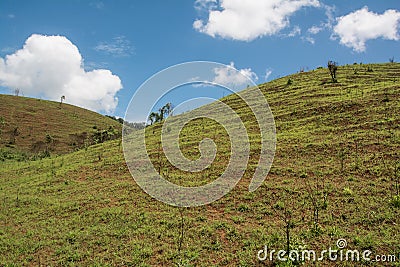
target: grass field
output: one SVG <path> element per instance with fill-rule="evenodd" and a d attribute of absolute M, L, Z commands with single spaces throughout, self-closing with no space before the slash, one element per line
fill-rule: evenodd
<path fill-rule="evenodd" d="M 400 202 L 399 191 L 400 169 L 400 82 L 400 63 L 382 64 L 357 64 L 338 67 L 337 83 L 331 83 L 328 70 L 324 68 L 290 75 L 259 86 L 267 99 L 275 118 L 277 133 L 276 155 L 270 172 L 262 186 L 254 192 L 248 192 L 248 185 L 258 161 L 260 133 L 250 109 L 236 96 L 227 96 L 221 100 L 236 110 L 246 125 L 250 138 L 250 160 L 243 179 L 228 195 L 209 205 L 192 208 L 177 208 L 155 201 L 138 187 L 129 172 L 124 159 L 121 141 L 115 140 L 91 146 L 69 154 L 31 161 L 6 160 L 0 163 L 1 172 L 0 177 L 0 265 L 9 266 L 284 266 L 400 266 Z M 229 147 L 226 132 L 210 119 L 192 121 L 182 131 L 180 140 L 183 154 L 192 159 L 199 158 L 197 143 L 205 137 L 214 138 L 218 148 L 217 156 L 210 167 L 199 173 L 189 173 L 178 170 L 169 164 L 160 151 L 160 123 L 146 128 L 149 155 L 155 165 L 169 181 L 188 186 L 197 186 L 217 178 L 225 168 L 229 159 Z M 396 262 L 297 261 L 257 260 L 257 253 L 267 245 L 269 249 L 282 250 L 307 248 L 319 252 L 330 247 L 335 249 L 337 239 L 346 239 L 348 249 L 369 250 L 375 255 L 396 255 Z M 245 92 L 251 94 L 252 87 Z"/>
<path fill-rule="evenodd" d="M 116 133 L 121 132 L 121 124 L 107 117 L 91 111 L 64 103 L 50 101 L 18 96 L 4 95 L 0 95 L 0 148 L 5 156 L 17 158 L 21 158 L 21 154 L 27 156 L 31 156 L 39 154 L 46 150 L 53 154 L 63 154 L 71 152 L 80 147 L 84 146 L 85 141 L 89 142 L 90 136 L 95 132 L 109 129 L 110 127 L 114 128 Z"/>

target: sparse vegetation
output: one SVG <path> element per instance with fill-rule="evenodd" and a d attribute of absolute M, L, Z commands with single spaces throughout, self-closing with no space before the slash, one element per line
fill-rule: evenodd
<path fill-rule="evenodd" d="M 341 66 L 336 75 L 340 83 L 333 84 L 326 68 L 291 76 L 296 86 L 287 87 L 288 76 L 259 86 L 272 108 L 276 123 L 278 144 L 275 158 L 269 175 L 261 187 L 254 192 L 248 192 L 248 184 L 258 163 L 260 134 L 250 109 L 236 96 L 226 96 L 223 101 L 237 111 L 242 118 L 249 133 L 251 150 L 248 167 L 243 178 L 231 192 L 221 199 L 207 206 L 186 208 L 182 217 L 180 210 L 153 199 L 137 186 L 126 167 L 119 139 L 92 144 L 89 139 L 93 132 L 108 130 L 112 122 L 116 130 L 121 124 L 104 116 L 73 108 L 64 102 L 61 110 L 59 104 L 19 97 L 18 100 L 35 102 L 14 102 L 1 95 L 0 114 L 5 120 L 0 158 L 0 250 L 0 265 L 47 266 L 173 266 L 177 264 L 192 266 L 280 266 L 281 262 L 258 262 L 257 251 L 265 247 L 278 250 L 302 246 L 319 251 L 332 247 L 339 238 L 346 238 L 350 249 L 370 249 L 375 254 L 399 254 L 400 213 L 398 191 L 399 172 L 398 168 L 400 144 L 399 129 L 400 88 L 395 81 L 400 76 L 400 63 L 369 64 L 374 72 L 365 72 L 366 66 L 357 65 L 359 72 L 354 74 L 354 66 Z M 149 155 L 156 169 L 162 164 L 161 170 L 170 182 L 187 186 L 197 186 L 215 180 L 227 165 L 230 153 L 229 139 L 222 126 L 208 119 L 198 119 L 189 122 L 182 130 L 180 137 L 182 153 L 188 158 L 195 159 L 199 157 L 198 144 L 204 138 L 212 138 L 217 144 L 217 154 L 212 165 L 200 172 L 190 173 L 178 170 L 159 152 L 161 123 L 146 127 L 146 142 Z M 84 142 L 86 148 L 68 154 L 29 161 L 23 155 L 23 151 L 29 151 L 33 140 L 44 142 L 46 133 L 58 142 Z M 17 125 L 21 133 L 16 139 L 15 148 L 6 147 L 8 131 Z M 338 262 L 322 261 L 319 266 L 336 266 Z M 51 114 L 62 123 L 58 124 L 43 114 Z M 356 262 L 362 266 L 371 266 L 366 262 Z M 212 104 L 202 108 L 208 111 L 212 109 Z M 30 140 L 28 126 L 33 126 Z M 37 118 L 44 118 L 46 126 Z M 389 101 L 384 103 L 385 93 Z M 322 78 L 329 81 L 321 84 Z M 305 261 L 304 266 L 313 265 Z M 64 149 L 73 147 L 67 144 Z"/>
<path fill-rule="evenodd" d="M 9 95 L 0 95 L 0 115 L 3 119 L 4 123 L 0 123 L 0 128 L 2 131 L 0 142 L 0 148 L 8 148 L 9 153 L 16 152 L 14 153 L 24 152 L 30 157 L 35 158 L 37 154 L 44 152 L 49 145 L 46 141 L 47 139 L 47 134 L 52 138 L 51 147 L 52 154 L 64 154 L 84 147 L 85 139 L 89 139 L 89 143 L 93 143 L 92 128 L 95 124 L 99 131 L 108 130 L 111 125 L 117 134 L 114 138 L 121 136 L 122 125 L 116 121 L 94 112 L 90 111 L 64 103 L 60 109 L 60 102 L 55 102 L 24 97 L 17 97 Z"/>

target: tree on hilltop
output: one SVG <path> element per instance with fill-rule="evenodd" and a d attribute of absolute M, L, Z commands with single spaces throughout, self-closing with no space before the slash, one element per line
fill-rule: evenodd
<path fill-rule="evenodd" d="M 170 115 L 171 115 L 173 107 L 171 103 L 169 103 L 171 102 L 167 103 L 162 107 L 159 110 L 159 112 L 151 112 L 148 118 L 148 121 L 150 121 L 150 125 L 152 125 L 154 123 L 160 122 Z"/>
<path fill-rule="evenodd" d="M 328 61 L 328 68 L 332 79 L 332 83 L 336 83 L 337 81 L 336 73 L 338 68 L 338 63 L 333 61 Z"/>

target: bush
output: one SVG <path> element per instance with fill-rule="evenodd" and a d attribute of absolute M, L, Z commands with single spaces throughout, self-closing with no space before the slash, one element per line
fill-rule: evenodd
<path fill-rule="evenodd" d="M 28 156 L 26 153 L 17 151 L 13 151 L 5 149 L 0 149 L 0 161 L 11 160 L 15 160 L 21 162 L 19 161 L 24 161 L 28 160 Z"/>
<path fill-rule="evenodd" d="M 242 204 L 239 205 L 238 210 L 240 212 L 246 212 L 250 210 L 250 209 L 247 205 L 242 203 Z"/>
<path fill-rule="evenodd" d="M 400 208 L 400 195 L 395 195 L 395 197 L 394 195 L 390 201 L 390 203 L 393 207 L 397 208 Z"/>
<path fill-rule="evenodd" d="M 345 187 L 343 190 L 343 194 L 347 196 L 349 196 L 353 195 L 353 191 L 348 187 Z"/>

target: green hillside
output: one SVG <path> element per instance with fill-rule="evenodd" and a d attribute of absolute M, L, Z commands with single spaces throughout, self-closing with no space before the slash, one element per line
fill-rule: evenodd
<path fill-rule="evenodd" d="M 250 161 L 244 177 L 228 195 L 209 205 L 193 208 L 175 208 L 154 200 L 140 189 L 130 175 L 125 163 L 120 140 L 105 142 L 66 155 L 34 161 L 19 162 L 9 161 L 0 162 L 0 250 L 0 265 L 55 266 L 297 266 L 400 266 L 400 196 L 400 128 L 400 64 L 359 64 L 340 66 L 337 71 L 337 83 L 331 83 L 328 70 L 324 68 L 290 75 L 259 86 L 268 101 L 275 118 L 277 133 L 276 155 L 270 172 L 263 185 L 254 192 L 248 192 L 248 186 L 259 158 L 260 133 L 250 109 L 236 96 L 227 96 L 221 100 L 236 110 L 244 122 L 250 137 Z M 162 154 L 160 144 L 161 123 L 146 128 L 148 151 L 155 167 L 171 182 L 188 186 L 197 186 L 217 178 L 225 168 L 229 159 L 226 131 L 211 120 L 199 119 L 189 123 L 182 132 L 180 142 L 183 154 L 192 159 L 199 158 L 198 142 L 206 137 L 214 138 L 218 149 L 214 163 L 202 172 L 194 173 L 183 172 L 170 165 Z M 285 250 L 288 243 L 291 249 L 313 249 L 318 253 L 330 247 L 335 250 L 337 239 L 346 239 L 348 249 L 369 250 L 375 255 L 396 255 L 398 261 L 385 263 L 333 261 L 280 262 L 276 259 L 259 261 L 256 254 L 267 245 L 270 250 Z M 212 104 L 199 109 L 210 111 Z M 251 94 L 253 87 L 242 93 Z"/>
<path fill-rule="evenodd" d="M 10 156 L 16 152 L 23 153 L 29 156 L 42 154 L 46 151 L 52 154 L 62 154 L 73 151 L 82 147 L 86 144 L 93 143 L 93 135 L 98 131 L 109 130 L 111 126 L 117 136 L 121 131 L 121 125 L 116 121 L 92 111 L 63 103 L 17 96 L 5 95 L 0 95 L 0 149 L 2 149 L 4 155 Z"/>

